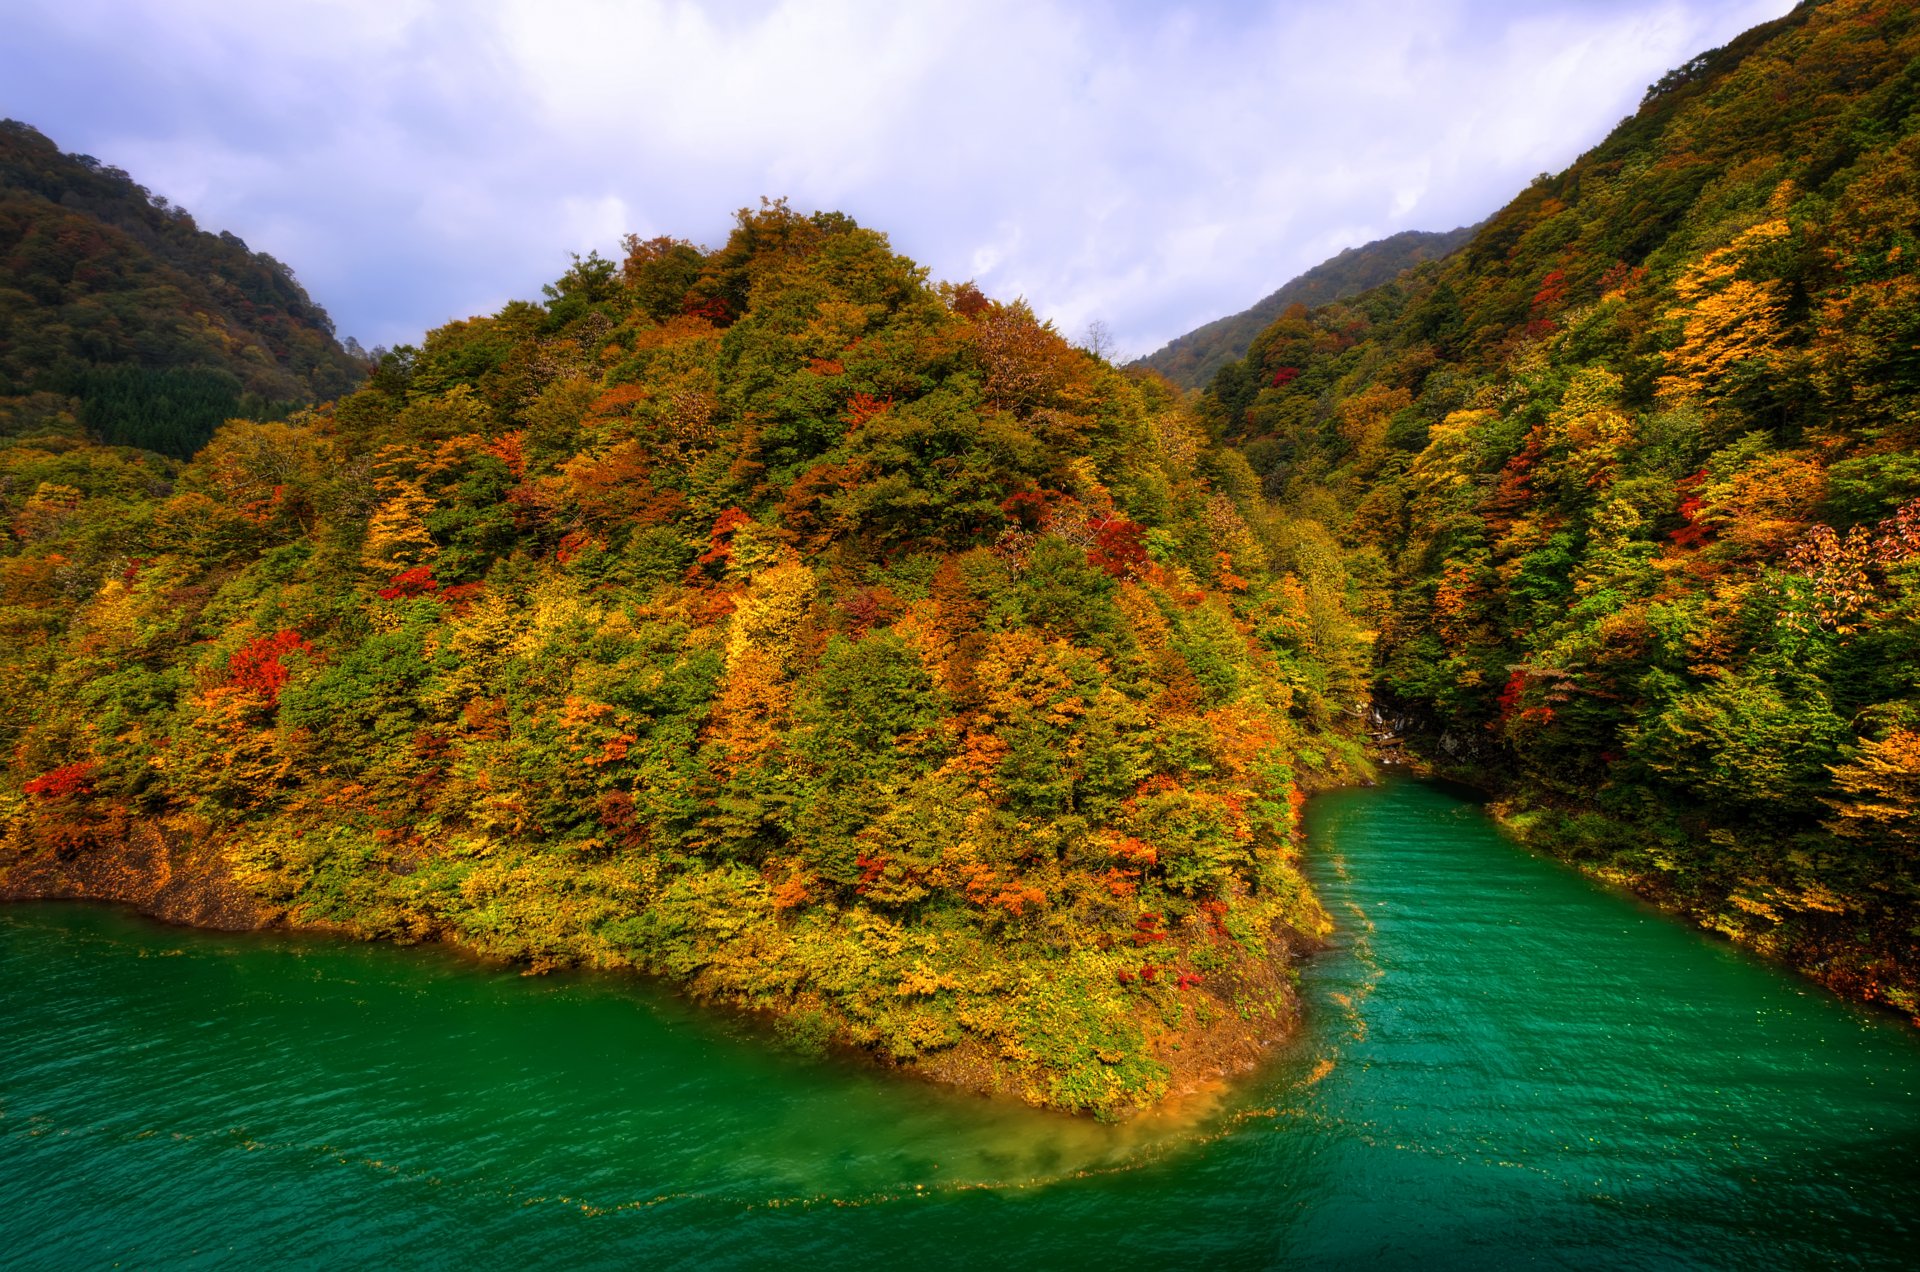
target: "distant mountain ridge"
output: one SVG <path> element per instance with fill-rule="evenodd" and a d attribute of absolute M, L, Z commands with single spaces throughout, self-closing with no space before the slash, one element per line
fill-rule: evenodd
<path fill-rule="evenodd" d="M 32 126 L 0 120 L 0 435 L 71 431 L 80 424 L 96 439 L 187 456 L 225 419 L 240 414 L 263 417 L 351 391 L 364 376 L 364 366 L 335 340 L 332 322 L 282 264 L 230 234 L 203 231 L 186 211 L 152 195 L 122 171 L 84 155 L 66 154 Z"/>
<path fill-rule="evenodd" d="M 1445 257 L 1466 243 L 1478 227 L 1468 226 L 1442 232 L 1406 231 L 1342 252 L 1299 275 L 1245 311 L 1216 320 L 1179 337 L 1132 364 L 1152 369 L 1183 388 L 1204 388 L 1222 366 L 1244 357 L 1254 337 L 1295 303 L 1312 308 L 1360 294 L 1425 261 Z"/>

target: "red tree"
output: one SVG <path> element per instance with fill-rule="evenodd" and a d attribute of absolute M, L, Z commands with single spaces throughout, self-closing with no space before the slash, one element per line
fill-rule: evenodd
<path fill-rule="evenodd" d="M 50 800 L 92 794 L 91 780 L 97 768 L 93 761 L 82 761 L 57 768 L 23 784 L 25 792 Z"/>
<path fill-rule="evenodd" d="M 313 646 L 296 632 L 284 629 L 269 636 L 258 637 L 231 654 L 228 663 L 228 685 L 260 695 L 269 706 L 274 706 L 291 673 L 281 660 L 289 653 L 298 652 L 311 657 L 314 652 Z"/>

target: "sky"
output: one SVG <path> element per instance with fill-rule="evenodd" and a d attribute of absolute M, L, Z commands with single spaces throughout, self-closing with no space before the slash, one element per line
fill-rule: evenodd
<path fill-rule="evenodd" d="M 1541 172 L 1559 170 L 1604 136 L 1667 69 L 1791 8 L 1791 0 L 1132 0 L 707 0 L 0 0 L 0 114 L 32 124 L 66 150 L 90 154 L 289 265 L 339 328 L 368 346 L 415 342 L 427 328 L 531 297 L 589 249 L 617 258 L 626 232 L 722 243 L 735 211 L 769 196 L 852 215 L 944 280 L 972 279 L 996 298 L 1023 297 L 1071 337 L 1101 322 L 1121 356 L 1140 355 L 1203 323 L 1241 309 L 1335 252 L 1405 229 L 1445 229 L 1485 218 Z"/>

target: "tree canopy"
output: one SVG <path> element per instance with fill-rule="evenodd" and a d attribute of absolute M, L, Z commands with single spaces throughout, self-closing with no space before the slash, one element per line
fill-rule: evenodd
<path fill-rule="evenodd" d="M 1564 173 L 1534 182 L 1454 255 L 1345 302 L 1280 317 L 1215 379 L 1202 410 L 1215 431 L 1239 444 L 1269 495 L 1336 528 L 1376 641 L 1376 699 L 1422 727 L 1469 771 L 1533 809 L 1521 822 L 1535 839 L 1690 910 L 1705 924 L 1817 970 L 1840 989 L 1916 1011 L 1920 884 L 1893 812 L 1920 707 L 1920 271 L 1920 16 L 1903 4 L 1837 0 L 1799 8 L 1662 79 L 1636 114 Z"/>

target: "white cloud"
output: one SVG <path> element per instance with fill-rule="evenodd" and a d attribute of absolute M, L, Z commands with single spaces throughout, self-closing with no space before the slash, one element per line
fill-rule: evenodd
<path fill-rule="evenodd" d="M 291 264 L 342 327 L 370 343 L 415 339 L 424 326 L 537 291 L 579 250 L 613 251 L 625 230 L 719 241 L 734 210 L 768 194 L 851 212 L 944 278 L 977 277 L 997 295 L 1023 294 L 1070 333 L 1099 318 L 1134 353 L 1246 304 L 1339 248 L 1406 228 L 1444 228 L 1488 214 L 1540 170 L 1562 167 L 1633 107 L 1646 83 L 1689 56 L 1789 7 L 1789 0 L 1365 0 L 1339 5 L 1196 0 L 1173 11 L 1035 0 L 940 5 L 859 0 L 770 0 L 738 5 L 672 0 L 494 0 L 478 4 L 62 0 L 26 6 L 0 59 L 0 108 L 38 126 L 66 148 L 92 152 Z"/>

